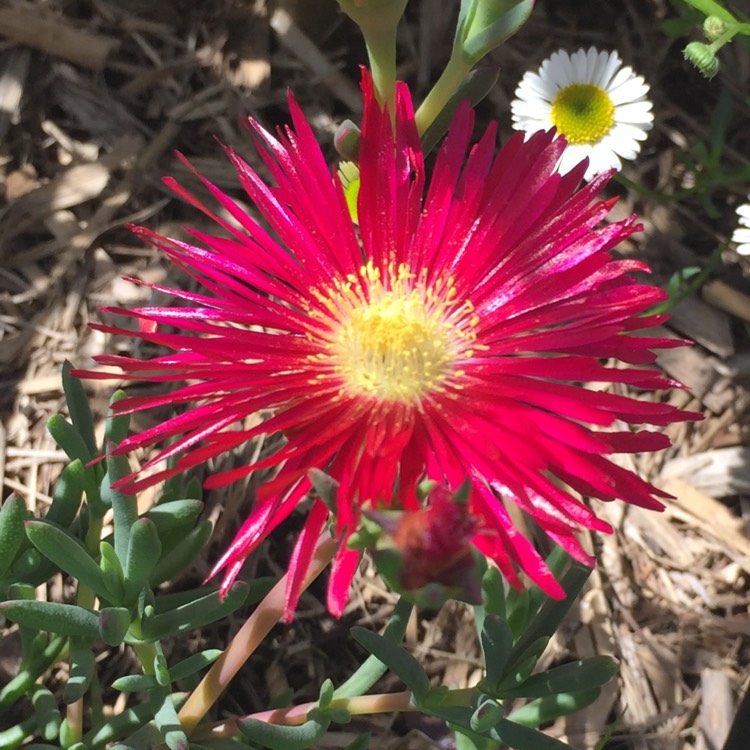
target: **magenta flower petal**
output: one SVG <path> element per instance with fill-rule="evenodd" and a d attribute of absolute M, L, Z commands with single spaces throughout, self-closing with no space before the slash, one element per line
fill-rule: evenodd
<path fill-rule="evenodd" d="M 274 477 L 259 488 L 255 507 L 210 575 L 223 571 L 222 591 L 228 589 L 246 558 L 310 491 L 309 468 L 324 469 L 340 483 L 332 526 L 341 543 L 329 580 L 328 607 L 337 616 L 343 612 L 360 553 L 345 546 L 367 507 L 419 508 L 414 488 L 426 476 L 454 489 L 469 477 L 472 489 L 467 508 L 475 524 L 471 543 L 494 560 L 513 585 L 520 585 L 520 569 L 553 597 L 563 593 L 531 542 L 514 527 L 506 506 L 515 504 L 576 559 L 594 564 L 575 536 L 580 530 L 611 531 L 584 499 L 621 500 L 658 511 L 665 494 L 611 460 L 612 454 L 662 450 L 670 441 L 655 428 L 699 416 L 660 402 L 619 395 L 601 386 L 621 384 L 649 390 L 681 387 L 649 366 L 656 348 L 683 344 L 642 333 L 666 318 L 646 312 L 665 295 L 633 277 L 649 270 L 640 262 L 613 258 L 612 249 L 639 228 L 634 219 L 605 223 L 614 201 L 596 199 L 609 177 L 603 174 L 579 189 L 586 163 L 562 175 L 555 171 L 565 145 L 550 132 L 515 136 L 496 154 L 494 123 L 471 147 L 474 119 L 469 104 L 460 105 L 428 178 L 407 88 L 398 84 L 394 119 L 377 104 L 369 75 L 364 73 L 358 226 L 354 226 L 337 172 L 328 168 L 311 129 L 293 98 L 289 102 L 293 124 L 273 135 L 251 120 L 252 136 L 271 179 L 268 183 L 232 148 L 224 147 L 244 191 L 263 216 L 263 226 L 209 180 L 195 173 L 219 209 L 215 210 L 170 178 L 164 182 L 215 224 L 215 234 L 192 229 L 190 242 L 163 237 L 147 229 L 134 229 L 201 285 L 198 292 L 151 286 L 178 304 L 131 309 L 109 308 L 106 314 L 138 321 L 137 332 L 110 323 L 95 328 L 140 339 L 169 351 L 149 360 L 103 354 L 97 361 L 120 369 L 123 379 L 175 384 L 171 394 L 125 398 L 115 407 L 125 414 L 174 403 L 188 408 L 156 427 L 128 438 L 116 450 L 119 454 L 172 439 L 146 466 L 176 458 L 176 465 L 147 478 L 131 477 L 124 483 L 133 491 L 182 472 L 262 434 L 284 434 L 277 451 L 251 464 L 210 476 L 206 486 L 221 487 L 261 469 L 277 469 Z M 292 554 L 284 618 L 292 616 L 319 534 L 328 521 L 328 509 L 317 499 Z M 263 421 L 249 428 L 242 423 L 251 414 L 263 414 Z"/>

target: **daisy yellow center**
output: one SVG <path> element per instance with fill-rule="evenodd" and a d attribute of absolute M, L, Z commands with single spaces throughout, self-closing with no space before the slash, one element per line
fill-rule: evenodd
<path fill-rule="evenodd" d="M 593 84 L 571 84 L 559 90 L 552 104 L 551 117 L 552 122 L 569 143 L 590 145 L 598 142 L 610 131 L 614 123 L 615 107 L 609 95 L 601 88 Z"/>
<path fill-rule="evenodd" d="M 371 263 L 361 269 L 362 279 L 350 278 L 328 295 L 326 303 L 336 320 L 326 346 L 327 352 L 323 359 L 342 380 L 345 391 L 350 394 L 373 397 L 382 401 L 414 404 L 427 395 L 438 390 L 448 377 L 462 374 L 455 367 L 459 355 L 470 356 L 470 344 L 476 337 L 472 328 L 478 323 L 470 303 L 455 304 L 455 291 L 451 283 L 434 285 L 429 288 L 404 266 L 389 271 L 387 281 Z"/>

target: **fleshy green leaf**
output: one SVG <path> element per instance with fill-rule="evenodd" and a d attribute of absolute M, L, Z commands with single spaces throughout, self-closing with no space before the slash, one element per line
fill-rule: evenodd
<path fill-rule="evenodd" d="M 66 360 L 62 368 L 62 383 L 68 409 L 73 425 L 83 440 L 92 456 L 96 454 L 93 420 L 87 396 L 80 379 L 70 376 L 71 366 L 70 362 Z"/>
<path fill-rule="evenodd" d="M 552 636 L 575 601 L 591 573 L 591 569 L 577 562 L 573 561 L 567 572 L 558 580 L 566 594 L 566 598 L 562 600 L 547 599 L 539 609 L 515 644 L 507 670 L 511 670 L 526 658 L 529 649 L 543 638 L 548 638 Z"/>
<path fill-rule="evenodd" d="M 330 705 L 334 695 L 334 686 L 331 679 L 327 678 L 321 685 L 318 703 L 318 707 L 322 710 L 327 709 Z"/>
<path fill-rule="evenodd" d="M 111 593 L 108 589 L 100 568 L 79 540 L 63 529 L 45 520 L 35 519 L 25 522 L 26 535 L 34 546 L 63 571 L 93 590 L 97 595 L 106 599 L 111 599 Z"/>
<path fill-rule="evenodd" d="M 179 499 L 165 503 L 161 503 L 152 507 L 144 516 L 154 523 L 163 549 L 169 549 L 184 542 L 185 537 L 194 526 L 203 508 L 203 504 L 200 500 L 192 499 Z"/>
<path fill-rule="evenodd" d="M 230 614 L 244 604 L 248 593 L 248 587 L 246 583 L 239 582 L 234 584 L 222 601 L 218 591 L 212 592 L 206 596 L 188 603 L 171 611 L 150 616 L 143 615 L 142 628 L 143 637 L 148 640 L 158 640 L 206 625 Z"/>
<path fill-rule="evenodd" d="M 222 651 L 218 649 L 208 649 L 200 653 L 195 654 L 179 662 L 170 668 L 169 672 L 172 681 L 178 681 L 191 676 L 211 665 L 221 655 Z"/>
<path fill-rule="evenodd" d="M 69 636 L 77 636 L 93 640 L 99 638 L 99 619 L 96 613 L 78 606 L 53 602 L 31 601 L 7 601 L 0 604 L 0 612 L 19 625 Z"/>
<path fill-rule="evenodd" d="M 386 665 L 393 673 L 397 675 L 412 693 L 415 702 L 419 704 L 430 689 L 429 679 L 423 668 L 415 658 L 404 649 L 384 637 L 360 627 L 353 627 L 351 631 L 352 637 L 374 656 Z"/>
<path fill-rule="evenodd" d="M 99 626 L 100 636 L 105 643 L 111 646 L 117 646 L 123 641 L 131 623 L 131 617 L 127 608 L 121 607 L 104 607 L 99 614 Z"/>
<path fill-rule="evenodd" d="M 168 666 L 166 659 L 161 651 L 159 644 L 156 644 L 158 649 L 154 659 L 153 665 L 154 673 L 158 684 L 163 687 L 168 686 L 171 682 Z"/>
<path fill-rule="evenodd" d="M 345 750 L 367 750 L 372 735 L 368 732 L 362 734 L 353 741 Z"/>
<path fill-rule="evenodd" d="M 88 689 L 95 670 L 95 656 L 90 642 L 77 639 L 72 639 L 70 650 L 70 670 L 67 682 L 63 690 L 63 701 L 68 704 L 73 703 L 82 698 Z"/>
<path fill-rule="evenodd" d="M 517 750 L 571 750 L 570 746 L 559 740 L 530 728 L 521 725 L 507 719 L 503 719 L 490 730 L 489 734 L 491 738 L 504 743 Z"/>
<path fill-rule="evenodd" d="M 140 674 L 136 675 L 126 675 L 115 680 L 111 685 L 113 689 L 122 692 L 144 692 L 149 691 L 157 687 L 158 683 L 154 675 L 146 674 Z"/>
<path fill-rule="evenodd" d="M 500 703 L 490 698 L 481 702 L 470 719 L 470 728 L 477 733 L 484 734 L 497 724 L 504 717 L 505 711 L 504 707 Z"/>
<path fill-rule="evenodd" d="M 58 735 L 62 719 L 55 696 L 48 689 L 41 686 L 37 686 L 34 691 L 32 697 L 32 703 L 39 732 L 43 738 L 48 741 L 54 740 Z"/>
<path fill-rule="evenodd" d="M 133 523 L 129 536 L 129 542 L 124 573 L 126 600 L 129 603 L 135 600 L 143 587 L 147 584 L 149 578 L 161 554 L 161 544 L 155 523 L 147 518 L 140 518 Z"/>
<path fill-rule="evenodd" d="M 113 547 L 106 540 L 100 543 L 100 569 L 107 588 L 111 593 L 111 601 L 119 603 L 125 600 L 125 586 L 124 575 L 121 563 L 115 552 Z"/>
<path fill-rule="evenodd" d="M 54 489 L 52 502 L 46 515 L 45 520 L 56 524 L 63 528 L 67 528 L 73 523 L 81 504 L 83 493 L 86 488 L 86 474 L 93 472 L 93 469 L 86 469 L 80 460 L 75 460 L 63 469 Z"/>
<path fill-rule="evenodd" d="M 559 717 L 578 712 L 595 701 L 599 697 L 600 687 L 577 692 L 566 692 L 548 696 L 532 701 L 510 714 L 508 718 L 514 722 L 532 728 L 553 721 Z"/>
<path fill-rule="evenodd" d="M 117 414 L 113 407 L 117 402 L 122 400 L 126 397 L 126 393 L 122 390 L 118 390 L 112 396 L 110 400 L 110 408 L 105 426 L 104 444 L 105 448 L 111 444 L 118 445 L 127 437 L 130 419 L 130 414 Z"/>
<path fill-rule="evenodd" d="M 375 656 L 370 656 L 344 684 L 334 691 L 334 698 L 346 698 L 365 694 L 387 671 L 387 666 Z M 404 637 L 413 607 L 411 603 L 402 597 L 396 604 L 390 619 L 383 632 L 383 637 L 394 643 L 400 643 Z"/>
<path fill-rule="evenodd" d="M 111 506 L 113 511 L 114 539 L 114 549 L 124 568 L 126 563 L 131 529 L 138 518 L 137 503 L 135 496 L 129 495 L 118 489 L 114 489 L 112 485 L 130 474 L 130 469 L 126 456 L 115 456 L 110 453 L 106 458 L 107 472 L 102 482 L 101 489 L 102 501 Z"/>
<path fill-rule="evenodd" d="M 486 673 L 484 681 L 490 692 L 499 684 L 503 677 L 513 645 L 513 634 L 507 622 L 496 615 L 486 615 L 480 638 L 486 668 Z"/>
<path fill-rule="evenodd" d="M 149 578 L 150 585 L 154 587 L 163 582 L 169 580 L 182 571 L 190 564 L 207 542 L 211 534 L 212 528 L 211 522 L 206 520 L 196 526 L 184 539 L 182 543 L 164 554 L 154 568 Z"/>
<path fill-rule="evenodd" d="M 598 656 L 587 659 L 580 660 L 559 666 L 538 674 L 533 675 L 516 687 L 503 693 L 502 698 L 536 698 L 564 692 L 576 692 L 602 686 L 607 682 L 617 673 L 618 667 L 614 659 L 608 656 Z"/>
<path fill-rule="evenodd" d="M 47 430 L 58 445 L 66 454 L 72 460 L 80 460 L 84 465 L 94 458 L 94 452 L 91 451 L 76 427 L 59 415 L 54 415 L 47 421 Z"/>
<path fill-rule="evenodd" d="M 152 708 L 149 703 L 144 703 L 132 708 L 127 709 L 116 716 L 109 718 L 105 724 L 90 731 L 83 738 L 86 747 L 95 748 L 101 748 L 125 737 L 136 731 L 153 717 Z M 171 697 L 174 706 L 178 710 L 187 698 L 187 693 L 173 693 Z M 154 745 L 145 745 L 143 750 L 153 750 Z M 133 750 L 133 746 L 126 746 L 125 750 Z M 157 744 L 160 739 L 157 735 Z"/>
<path fill-rule="evenodd" d="M 27 509 L 23 498 L 18 495 L 14 494 L 7 498 L 0 509 L 0 577 L 4 577 L 9 570 L 25 538 L 24 531 L 24 522 L 27 517 Z"/>
<path fill-rule="evenodd" d="M 172 701 L 172 697 L 168 688 L 161 688 L 150 693 L 150 703 L 156 709 L 154 713 L 154 721 L 170 750 L 188 750 L 188 741 Z"/>
<path fill-rule="evenodd" d="M 239 729 L 250 741 L 272 750 L 304 750 L 323 737 L 330 722 L 322 715 L 297 726 L 283 726 L 248 718 L 240 720 L 237 723 Z"/>

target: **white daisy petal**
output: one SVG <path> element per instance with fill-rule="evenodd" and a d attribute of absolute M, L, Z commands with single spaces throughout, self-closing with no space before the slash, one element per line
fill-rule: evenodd
<path fill-rule="evenodd" d="M 741 255 L 750 255 L 750 202 L 739 206 L 736 211 L 738 218 L 738 225 L 731 238 L 732 242 L 737 243 L 736 251 Z M 750 200 L 750 195 L 747 199 Z"/>
<path fill-rule="evenodd" d="M 544 61 L 536 72 L 526 72 L 518 85 L 511 107 L 513 128 L 530 133 L 553 126 L 570 142 L 557 168 L 562 172 L 568 171 L 583 158 L 588 157 L 590 164 L 585 176 L 587 180 L 607 169 L 621 167 L 621 158 L 634 159 L 640 151 L 640 145 L 653 125 L 652 103 L 646 98 L 649 85 L 628 66 L 624 66 L 618 52 L 600 51 L 591 47 L 570 53 L 559 49 Z"/>

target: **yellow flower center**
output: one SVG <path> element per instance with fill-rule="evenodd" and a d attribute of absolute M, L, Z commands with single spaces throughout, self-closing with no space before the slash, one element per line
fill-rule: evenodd
<path fill-rule="evenodd" d="M 470 347 L 476 336 L 473 330 L 478 321 L 470 302 L 457 303 L 452 282 L 436 284 L 428 287 L 404 266 L 389 269 L 384 278 L 371 262 L 361 269 L 361 279 L 351 277 L 324 293 L 317 292 L 316 297 L 325 303 L 335 321 L 325 345 L 325 353 L 315 357 L 318 364 L 325 364 L 342 379 L 345 391 L 351 395 L 368 396 L 383 401 L 416 404 L 423 397 L 440 389 L 448 377 L 464 374 L 455 368 L 460 357 L 472 356 Z"/>
<path fill-rule="evenodd" d="M 559 90 L 552 104 L 551 119 L 556 128 L 567 140 L 570 144 L 594 144 L 601 140 L 611 129 L 614 123 L 614 105 L 609 95 L 601 88 L 593 84 L 571 84 Z"/>

